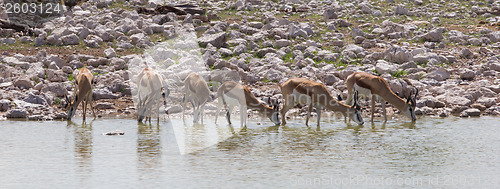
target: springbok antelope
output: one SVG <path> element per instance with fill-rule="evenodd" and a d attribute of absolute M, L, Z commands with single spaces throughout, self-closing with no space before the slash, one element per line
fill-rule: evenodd
<path fill-rule="evenodd" d="M 92 104 L 92 89 L 93 75 L 86 67 L 82 67 L 75 78 L 75 96 L 73 100 L 65 96 L 67 102 L 66 106 L 67 112 L 67 120 L 71 120 L 74 115 L 79 104 L 83 101 L 82 105 L 83 113 L 83 119 L 85 122 L 86 116 L 86 112 L 87 106 L 90 102 L 91 109 L 95 120 L 96 117 L 94 108 Z"/>
<path fill-rule="evenodd" d="M 184 112 L 186 108 L 186 103 L 189 101 L 192 105 L 194 110 L 193 113 L 193 123 L 197 123 L 200 118 L 203 124 L 203 114 L 205 105 L 210 97 L 210 92 L 208 86 L 206 82 L 202 77 L 195 73 L 190 73 L 187 77 L 184 82 L 185 86 L 185 92 L 182 103 L 183 109 L 182 114 L 184 119 Z"/>
<path fill-rule="evenodd" d="M 360 125 L 364 124 L 360 111 L 360 107 L 357 102 L 357 95 L 355 95 L 355 102 L 353 106 L 346 105 L 334 99 L 323 84 L 303 78 L 292 78 L 287 81 L 280 86 L 285 102 L 281 113 L 282 115 L 282 121 L 283 125 L 286 124 L 286 114 L 288 110 L 289 110 L 298 104 L 308 104 L 308 111 L 306 119 L 306 125 L 308 126 L 309 117 L 313 107 L 317 108 L 316 109 L 317 115 L 317 126 L 319 127 L 320 123 L 321 113 L 321 109 L 325 108 L 332 111 L 339 112 L 343 114 L 345 118 L 349 117 L 349 120 L 353 119 L 357 123 Z"/>
<path fill-rule="evenodd" d="M 411 93 L 406 99 L 406 101 L 395 94 L 390 88 L 387 82 L 381 77 L 372 75 L 368 73 L 364 72 L 355 72 L 347 77 L 345 82 L 347 86 L 348 94 L 347 103 L 351 102 L 353 91 L 358 91 L 360 96 L 370 98 L 371 94 L 371 121 L 373 122 L 374 115 L 375 101 L 377 97 L 381 102 L 383 112 L 384 120 L 387 121 L 386 111 L 385 106 L 385 101 L 386 101 L 392 104 L 401 111 L 401 113 L 410 118 L 413 122 L 416 121 L 415 111 L 416 103 L 416 98 L 418 94 L 418 90 L 417 88 L 413 98 Z"/>
<path fill-rule="evenodd" d="M 138 115 L 137 119 L 140 123 L 145 117 L 151 123 L 151 113 L 154 105 L 155 107 L 156 105 L 157 121 L 159 124 L 159 110 L 161 105 L 158 101 L 160 100 L 160 94 L 163 98 L 163 105 L 166 105 L 165 94 L 165 89 L 163 86 L 163 79 L 161 75 L 160 75 L 154 70 L 150 68 L 146 67 L 138 74 L 137 78 L 138 94 L 138 98 L 137 111 Z"/>
<path fill-rule="evenodd" d="M 215 123 L 217 123 L 217 118 L 220 111 L 221 106 L 223 105 L 228 108 L 226 115 L 229 124 L 231 124 L 230 115 L 232 111 L 235 106 L 240 106 L 240 112 L 241 126 L 242 128 L 246 127 L 247 113 L 247 109 L 255 110 L 263 114 L 267 117 L 274 123 L 277 125 L 280 125 L 279 116 L 279 103 L 276 101 L 274 101 L 272 107 L 267 106 L 263 104 L 258 100 L 256 98 L 248 88 L 235 82 L 231 81 L 227 81 L 221 85 L 218 89 L 217 93 L 218 99 L 218 103 L 215 120 Z M 269 98 L 267 103 L 271 104 L 271 100 Z"/>

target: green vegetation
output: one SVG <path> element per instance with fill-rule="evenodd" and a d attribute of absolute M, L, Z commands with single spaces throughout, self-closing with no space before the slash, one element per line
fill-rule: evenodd
<path fill-rule="evenodd" d="M 391 73 L 392 77 L 399 78 L 400 78 L 407 75 L 407 72 L 403 70 L 400 70 L 396 71 L 396 72 L 392 74 Z"/>
<path fill-rule="evenodd" d="M 283 61 L 286 62 L 293 63 L 293 56 L 292 52 L 289 52 L 288 54 L 287 52 L 283 58 Z"/>
<path fill-rule="evenodd" d="M 54 102 L 54 104 L 59 105 L 61 103 L 61 99 L 60 98 L 56 98 Z"/>
<path fill-rule="evenodd" d="M 119 8 L 129 11 L 135 10 L 133 6 L 129 6 L 125 5 L 125 3 L 123 0 L 122 2 L 118 1 L 112 1 L 114 2 L 105 9 L 112 9 Z"/>
<path fill-rule="evenodd" d="M 73 81 L 75 79 L 72 74 L 68 74 L 68 79 L 69 81 Z"/>

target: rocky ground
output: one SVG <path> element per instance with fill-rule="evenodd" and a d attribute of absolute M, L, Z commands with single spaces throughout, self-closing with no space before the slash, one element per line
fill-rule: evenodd
<path fill-rule="evenodd" d="M 179 104 L 183 92 L 182 80 L 191 71 L 197 71 L 209 81 L 211 90 L 215 90 L 219 83 L 228 80 L 240 80 L 251 88 L 257 98 L 272 97 L 280 98 L 279 84 L 293 77 L 304 77 L 324 83 L 335 97 L 338 93 L 345 98 L 347 93 L 344 81 L 348 75 L 356 71 L 363 71 L 384 77 L 389 82 L 391 89 L 404 98 L 415 87 L 420 90 L 416 110 L 417 114 L 444 117 L 452 115 L 463 117 L 500 114 L 500 1 L 445 1 L 411 0 L 325 1 L 277 0 L 197 1 L 189 2 L 199 13 L 175 13 L 161 14 L 144 12 L 144 8 L 151 10 L 161 5 L 148 0 L 88 0 L 73 7 L 62 16 L 44 23 L 34 30 L 32 36 L 10 29 L 0 29 L 0 117 L 39 120 L 63 119 L 66 114 L 63 108 L 65 94 L 71 94 L 74 89 L 73 82 L 79 68 L 85 65 L 95 74 L 94 95 L 95 103 L 99 116 L 114 116 L 135 117 L 135 111 L 132 95 L 134 86 L 129 69 L 142 54 L 150 54 L 155 61 L 161 61 L 162 74 L 171 90 L 167 111 L 174 117 L 180 110 Z M 193 60 L 204 62 L 192 70 L 178 65 L 183 63 L 179 49 L 150 52 L 155 46 L 178 38 L 184 31 L 193 33 L 200 47 Z M 215 109 L 215 103 L 211 102 L 207 108 L 210 113 Z M 187 2 L 169 2 L 173 7 Z M 304 109 L 295 109 L 294 113 L 303 114 Z M 183 68 L 176 71 L 167 71 L 171 67 Z M 397 112 L 396 108 L 388 108 L 389 113 Z M 7 19 L 6 15 L 0 12 L 0 19 Z M 369 107 L 364 112 L 369 116 Z"/>

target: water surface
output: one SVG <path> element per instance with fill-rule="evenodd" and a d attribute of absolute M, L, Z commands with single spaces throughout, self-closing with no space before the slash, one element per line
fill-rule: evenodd
<path fill-rule="evenodd" d="M 305 127 L 302 121 L 296 121 L 285 127 L 275 127 L 269 122 L 250 121 L 247 129 L 229 127 L 222 118 L 216 126 L 211 119 L 205 119 L 205 124 L 192 124 L 190 120 L 162 120 L 159 125 L 139 124 L 134 120 L 120 119 L 99 119 L 82 124 L 80 119 L 69 123 L 65 121 L 0 121 L 0 188 L 209 188 L 219 187 L 226 188 L 263 188 L 276 187 L 299 188 L 323 187 L 364 188 L 402 187 L 407 188 L 455 188 L 459 186 L 478 188 L 494 188 L 500 184 L 500 136 L 499 118 L 487 117 L 465 119 L 453 118 L 421 118 L 414 124 L 402 121 L 393 121 L 386 124 L 377 121 L 373 126 L 366 122 L 364 127 L 349 126 L 340 121 L 322 124 L 321 128 Z M 118 130 L 126 132 L 124 136 L 107 136 L 102 133 Z"/>

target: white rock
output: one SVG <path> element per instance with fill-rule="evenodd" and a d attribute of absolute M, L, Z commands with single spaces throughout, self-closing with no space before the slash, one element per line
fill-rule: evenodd
<path fill-rule="evenodd" d="M 444 37 L 442 33 L 442 29 L 438 29 L 440 28 L 436 29 L 435 29 L 423 35 L 422 34 L 422 39 L 424 39 L 426 41 L 436 42 L 440 42 Z"/>
<path fill-rule="evenodd" d="M 8 118 L 26 118 L 28 116 L 28 112 L 26 110 L 22 109 L 12 109 L 8 111 L 5 116 Z"/>
<path fill-rule="evenodd" d="M 381 74 L 381 75 L 386 73 L 393 74 L 398 70 L 398 66 L 392 63 L 390 63 L 384 60 L 378 60 L 376 64 L 375 69 L 377 72 L 377 73 Z"/>
<path fill-rule="evenodd" d="M 475 75 L 475 74 L 476 73 L 471 70 L 467 68 L 463 68 L 465 69 L 461 69 L 460 72 L 460 78 L 464 80 L 470 80 L 474 79 Z"/>
<path fill-rule="evenodd" d="M 386 57 L 386 58 L 389 62 L 398 63 L 403 63 L 408 62 L 413 60 L 413 56 L 410 51 L 406 50 L 406 48 L 397 46 L 392 46 L 394 47 L 391 47 L 385 51 Z"/>
<path fill-rule="evenodd" d="M 27 78 L 21 78 L 17 79 L 14 83 L 14 87 L 15 86 L 19 88 L 28 89 L 33 87 L 34 86 L 34 82 L 30 80 Z"/>
<path fill-rule="evenodd" d="M 79 43 L 79 37 L 75 34 L 71 34 L 69 35 L 68 35 L 61 37 L 61 39 L 64 45 L 78 45 Z"/>
<path fill-rule="evenodd" d="M 443 68 L 440 68 L 436 70 L 423 76 L 424 78 L 428 78 L 437 80 L 438 81 L 442 81 L 446 80 L 450 78 L 450 74 L 447 70 Z"/>
<path fill-rule="evenodd" d="M 110 48 L 104 50 L 105 55 L 108 59 L 109 58 L 117 57 L 117 55 L 114 49 L 110 47 Z"/>

